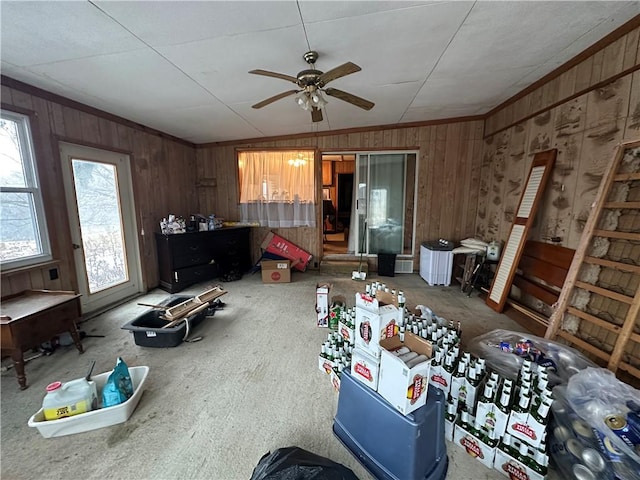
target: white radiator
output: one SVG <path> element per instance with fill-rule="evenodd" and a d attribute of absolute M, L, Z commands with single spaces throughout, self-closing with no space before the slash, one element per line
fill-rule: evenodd
<path fill-rule="evenodd" d="M 394 272 L 397 273 L 413 273 L 413 264 L 414 264 L 413 260 L 404 260 L 396 259 Z"/>

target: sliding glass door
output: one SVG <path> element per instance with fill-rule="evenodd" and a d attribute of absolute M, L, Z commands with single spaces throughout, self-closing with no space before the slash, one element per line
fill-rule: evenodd
<path fill-rule="evenodd" d="M 413 251 L 416 153 L 362 153 L 357 155 L 356 164 L 356 189 L 355 222 L 357 245 L 350 245 L 356 253 L 370 254 L 393 253 L 400 255 L 412 255 Z"/>

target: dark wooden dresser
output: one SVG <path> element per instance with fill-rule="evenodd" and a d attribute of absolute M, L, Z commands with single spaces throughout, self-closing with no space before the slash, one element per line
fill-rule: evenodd
<path fill-rule="evenodd" d="M 160 288 L 172 293 L 178 292 L 191 285 L 227 274 L 247 272 L 252 267 L 250 248 L 250 227 L 241 226 L 237 227 L 226 227 L 211 231 L 166 235 L 156 233 L 156 238 L 159 263 Z"/>

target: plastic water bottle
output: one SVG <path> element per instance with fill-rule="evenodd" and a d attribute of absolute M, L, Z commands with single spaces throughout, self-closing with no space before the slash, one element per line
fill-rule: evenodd
<path fill-rule="evenodd" d="M 87 381 L 85 377 L 64 383 L 58 381 L 50 384 L 46 387 L 47 393 L 43 400 L 43 407 L 45 420 L 53 420 L 71 416 L 88 412 L 97 407 L 97 395 L 95 382 Z"/>

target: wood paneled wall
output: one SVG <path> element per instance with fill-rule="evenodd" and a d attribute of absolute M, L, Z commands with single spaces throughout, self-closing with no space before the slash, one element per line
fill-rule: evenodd
<path fill-rule="evenodd" d="M 52 95 L 39 95 L 37 89 L 8 86 L 3 82 L 1 94 L 3 108 L 16 108 L 31 114 L 38 172 L 41 181 L 45 207 L 55 263 L 9 272 L 2 272 L 1 285 L 3 296 L 29 288 L 44 288 L 77 290 L 77 285 L 58 148 L 58 140 L 129 153 L 131 160 L 136 217 L 142 265 L 143 288 L 153 288 L 159 284 L 157 257 L 153 232 L 159 231 L 159 220 L 168 214 L 187 215 L 197 211 L 195 146 L 176 140 L 113 119 L 73 107 L 73 103 L 59 102 L 51 99 Z M 49 281 L 49 271 L 52 267 L 59 269 L 59 280 Z"/>
<path fill-rule="evenodd" d="M 620 71 L 638 66 L 637 54 L 640 28 L 632 31 L 551 81 L 512 104 L 487 119 L 485 131 L 490 132 L 510 122 L 518 122 L 496 133 L 486 136 L 483 147 L 478 218 L 475 231 L 477 236 L 486 240 L 506 240 L 521 193 L 524 178 L 535 153 L 551 148 L 558 148 L 558 154 L 552 180 L 539 209 L 530 239 L 544 242 L 553 237 L 561 238 L 560 245 L 575 249 L 579 240 L 599 183 L 618 142 L 640 139 L 640 70 L 619 77 Z M 575 97 L 574 92 L 596 84 L 601 85 Z M 529 118 L 537 108 L 557 104 Z"/>
<path fill-rule="evenodd" d="M 560 240 L 557 244 L 573 249 L 577 247 L 603 175 L 610 163 L 617 145 L 622 142 L 640 140 L 640 72 L 639 27 L 599 50 L 557 77 L 490 116 L 486 121 L 486 136 L 483 148 L 478 217 L 476 235 L 487 240 L 506 240 L 523 186 L 523 181 L 535 152 L 557 147 L 558 154 L 551 181 L 545 192 L 529 239 L 549 243 L 554 236 Z M 607 330 L 586 322 L 565 326 L 583 340 L 610 352 L 617 337 Z M 521 302 L 547 316 L 552 312 L 552 307 L 523 294 Z M 625 353 L 625 361 L 640 366 L 640 344 L 630 344 Z M 596 303 L 600 300 L 595 297 L 590 306 L 603 317 L 616 318 L 619 313 Z M 640 322 L 633 331 L 640 332 Z"/>
<path fill-rule="evenodd" d="M 404 128 L 393 128 L 328 135 L 319 134 L 272 141 L 202 146 L 197 149 L 197 168 L 199 177 L 211 179 L 208 183 L 215 186 L 204 186 L 198 189 L 201 212 L 212 212 L 228 220 L 239 221 L 236 149 L 249 148 L 315 148 L 318 152 L 396 150 L 419 150 L 418 163 L 418 192 L 415 260 L 419 258 L 419 246 L 422 241 L 444 238 L 456 241 L 474 234 L 480 175 L 483 121 L 468 121 L 455 123 Z M 321 202 L 317 210 L 317 228 L 271 229 L 276 233 L 288 239 L 313 254 L 317 263 L 322 255 Z M 265 228 L 254 231 L 254 256 L 259 257 L 259 242 L 269 230 Z M 321 167 L 318 154 L 316 165 L 318 198 L 321 198 Z"/>
<path fill-rule="evenodd" d="M 587 57 L 559 75 L 551 79 L 542 85 L 525 94 L 516 96 L 517 100 L 509 102 L 502 108 L 498 107 L 495 112 L 491 112 L 485 122 L 485 134 L 490 135 L 514 125 L 553 107 L 563 104 L 568 100 L 582 95 L 599 86 L 603 86 L 619 77 L 624 76 L 638 69 L 640 62 L 640 51 L 638 46 L 640 39 L 640 28 L 635 28 L 611 43 L 606 43 L 606 37 L 603 41 L 604 46 Z M 633 26 L 638 24 L 638 18 L 632 20 L 629 24 Z"/>

